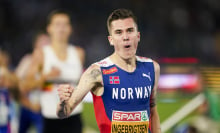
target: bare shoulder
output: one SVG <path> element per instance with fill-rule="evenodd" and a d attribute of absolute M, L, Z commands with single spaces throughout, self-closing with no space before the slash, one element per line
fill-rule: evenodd
<path fill-rule="evenodd" d="M 83 54 L 85 54 L 85 52 L 83 48 L 79 46 L 75 46 L 76 49 L 78 53 Z"/>
<path fill-rule="evenodd" d="M 157 62 L 153 60 L 154 68 L 155 68 L 155 72 L 160 72 L 160 66 Z"/>
<path fill-rule="evenodd" d="M 36 50 L 35 48 L 32 54 L 31 63 L 32 68 L 31 66 L 30 71 L 36 71 L 40 72 L 43 66 L 44 57 L 44 53 L 42 48 L 37 48 Z"/>
<path fill-rule="evenodd" d="M 91 65 L 88 69 L 87 72 L 89 76 L 90 82 L 91 80 L 93 84 L 91 90 L 94 95 L 101 96 L 103 93 L 104 92 L 102 75 L 100 66 L 99 66 L 95 64 Z"/>
<path fill-rule="evenodd" d="M 101 71 L 100 66 L 96 65 L 97 64 L 93 64 L 85 71 L 85 75 L 86 75 L 92 78 L 92 79 L 96 79 L 100 77 L 101 75 Z"/>
<path fill-rule="evenodd" d="M 34 49 L 34 50 L 32 54 L 33 61 L 34 60 L 39 61 L 43 61 L 44 56 L 43 49 L 44 48 L 38 48 Z"/>
<path fill-rule="evenodd" d="M 79 84 L 79 88 L 88 88 L 85 90 L 89 90 L 89 91 L 91 90 L 95 95 L 99 95 L 103 93 L 102 92 L 100 89 L 97 89 L 103 86 L 102 83 L 102 76 L 101 71 L 99 66 L 95 64 L 94 64 L 90 66 L 83 74 L 80 80 Z"/>
<path fill-rule="evenodd" d="M 82 63 L 83 64 L 84 64 L 85 58 L 85 53 L 84 49 L 78 46 L 75 46 L 76 49 Z"/>

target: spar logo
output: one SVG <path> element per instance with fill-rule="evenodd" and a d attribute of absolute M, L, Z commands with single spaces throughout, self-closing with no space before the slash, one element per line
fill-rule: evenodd
<path fill-rule="evenodd" d="M 143 111 L 141 117 L 142 121 L 148 121 L 149 120 L 148 116 L 147 111 Z"/>
<path fill-rule="evenodd" d="M 112 117 L 112 121 L 118 121 L 127 122 L 138 121 L 136 122 L 140 121 L 138 122 L 145 121 L 149 121 L 149 119 L 147 111 L 144 111 L 130 112 L 114 111 L 113 112 Z"/>

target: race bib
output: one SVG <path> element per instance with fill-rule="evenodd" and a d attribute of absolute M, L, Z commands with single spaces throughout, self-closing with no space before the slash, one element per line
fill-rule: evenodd
<path fill-rule="evenodd" d="M 147 111 L 140 111 L 130 112 L 116 111 L 114 110 L 112 114 L 112 118 L 111 133 L 148 133 L 149 123 L 149 117 Z"/>

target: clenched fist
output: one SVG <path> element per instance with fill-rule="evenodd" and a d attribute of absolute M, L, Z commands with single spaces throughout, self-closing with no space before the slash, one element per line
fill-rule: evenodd
<path fill-rule="evenodd" d="M 59 84 L 58 90 L 58 94 L 61 102 L 64 102 L 69 100 L 72 94 L 74 89 L 71 85 L 67 84 L 61 84 L 60 86 Z"/>

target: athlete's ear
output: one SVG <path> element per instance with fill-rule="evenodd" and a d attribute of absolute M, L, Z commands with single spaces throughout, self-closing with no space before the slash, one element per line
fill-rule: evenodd
<path fill-rule="evenodd" d="M 113 40 L 111 35 L 109 35 L 108 38 L 110 45 L 113 46 Z"/>
<path fill-rule="evenodd" d="M 140 36 L 141 36 L 139 31 L 137 36 L 138 38 L 138 42 L 140 42 Z"/>
<path fill-rule="evenodd" d="M 49 25 L 46 27 L 47 33 L 50 33 L 50 28 L 51 30 L 50 25 Z"/>

